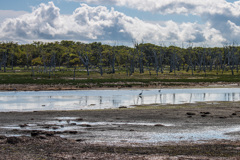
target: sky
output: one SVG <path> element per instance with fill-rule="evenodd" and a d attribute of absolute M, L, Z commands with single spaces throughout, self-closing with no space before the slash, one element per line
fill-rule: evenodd
<path fill-rule="evenodd" d="M 204 46 L 217 47 L 233 43 L 237 44 L 240 43 L 240 0 L 147 0 L 55 0 L 50 1 L 45 0 L 1 0 L 0 11 L 0 41 L 5 42 L 11 41 L 21 43 L 19 44 L 30 43 L 34 41 L 41 41 L 48 42 L 66 40 L 80 41 L 86 43 L 97 42 L 101 42 L 105 44 L 114 44 L 131 46 L 134 42 L 141 43 L 141 42 L 148 43 L 170 45 L 175 45 L 179 46 L 185 44 L 192 43 L 197 46 Z"/>

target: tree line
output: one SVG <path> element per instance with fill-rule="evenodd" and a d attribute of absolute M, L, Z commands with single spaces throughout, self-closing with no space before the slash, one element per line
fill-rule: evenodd
<path fill-rule="evenodd" d="M 19 44 L 12 42 L 0 42 L 0 71 L 6 72 L 6 68 L 13 68 L 17 66 L 24 67 L 27 69 L 32 69 L 33 74 L 36 67 L 43 67 L 42 72 L 56 71 L 63 66 L 69 68 L 74 68 L 74 74 L 77 67 L 84 67 L 87 75 L 89 75 L 91 70 L 96 70 L 102 75 L 105 73 L 112 74 L 120 70 L 124 70 L 128 76 L 136 72 L 143 73 L 148 72 L 150 75 L 155 74 L 157 75 L 166 72 L 175 73 L 178 71 L 185 71 L 194 74 L 195 71 L 206 73 L 209 71 L 217 71 L 217 73 L 223 73 L 230 70 L 232 75 L 239 71 L 240 59 L 240 47 L 233 44 L 220 47 L 216 47 L 212 48 L 208 47 L 194 47 L 190 43 L 188 47 L 166 46 L 147 43 L 134 43 L 134 47 L 112 45 L 103 44 L 96 42 L 87 44 L 79 42 L 69 41 L 63 41 L 59 42 L 51 42 L 47 43 L 41 42 L 34 42 L 31 44 Z"/>

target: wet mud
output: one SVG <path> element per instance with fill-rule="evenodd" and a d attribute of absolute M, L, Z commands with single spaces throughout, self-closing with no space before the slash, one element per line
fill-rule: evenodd
<path fill-rule="evenodd" d="M 240 135 L 240 102 L 229 102 L 209 103 L 205 103 L 159 106 L 154 105 L 146 106 L 139 106 L 133 109 L 125 108 L 118 109 L 75 111 L 50 111 L 28 112 L 10 112 L 0 113 L 0 157 L 7 159 L 20 159 L 16 157 L 23 157 L 23 159 L 82 159 L 86 158 L 93 159 L 160 159 L 188 158 L 193 159 L 235 159 L 240 158 L 240 143 L 239 139 Z"/>

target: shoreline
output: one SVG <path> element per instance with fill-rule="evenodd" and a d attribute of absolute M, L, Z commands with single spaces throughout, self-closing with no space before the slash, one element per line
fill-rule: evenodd
<path fill-rule="evenodd" d="M 0 112 L 0 157 L 6 157 L 6 159 L 18 159 L 19 156 L 28 159 L 44 158 L 57 159 L 83 159 L 92 157 L 106 159 L 122 158 L 123 159 L 160 159 L 188 158 L 197 159 L 235 159 L 240 158 L 240 141 L 236 139 L 213 139 L 201 141 L 182 141 L 180 136 L 180 142 L 172 143 L 171 141 L 156 143 L 141 143 L 137 145 L 128 140 L 128 138 L 115 135 L 115 133 L 126 133 L 135 137 L 138 135 L 140 140 L 146 136 L 137 133 L 171 133 L 183 131 L 201 130 L 201 128 L 217 126 L 219 128 L 239 125 L 240 115 L 240 102 L 222 102 L 217 104 L 209 104 L 203 103 L 179 105 L 159 106 L 143 106 L 132 109 L 87 110 L 69 111 L 49 111 L 27 112 L 8 112 L 6 113 Z M 222 134 L 229 134 L 234 137 L 240 137 L 240 131 L 233 132 L 228 130 Z M 175 124 L 172 126 L 167 126 L 163 124 Z M 109 133 L 113 133 L 113 137 L 109 137 Z M 99 124 L 99 122 L 108 122 L 105 124 Z M 112 139 L 116 137 L 116 144 Z M 141 125 L 146 123 L 154 125 Z M 97 141 L 102 139 L 106 142 Z M 20 135 L 14 137 L 11 135 Z M 62 134 L 65 138 L 61 138 Z M 101 135 L 96 134 L 101 132 Z M 67 138 L 69 136 L 74 138 Z"/>
<path fill-rule="evenodd" d="M 159 83 L 156 85 L 148 85 L 144 86 L 138 85 L 130 87 L 121 87 L 121 84 L 116 84 L 115 83 L 116 87 L 108 87 L 107 85 L 99 87 L 100 86 L 93 86 L 89 85 L 89 88 L 85 87 L 81 88 L 77 86 L 73 85 L 49 85 L 29 84 L 0 84 L 0 91 L 53 91 L 72 90 L 107 90 L 126 89 L 164 89 L 169 88 L 174 89 L 193 88 L 240 88 L 239 83 L 231 83 L 225 82 L 211 83 L 207 82 L 207 83 L 202 82 L 200 83 L 194 83 L 188 82 L 184 84 L 180 82 L 181 83 L 171 82 L 173 83 L 168 82 L 170 83 Z"/>

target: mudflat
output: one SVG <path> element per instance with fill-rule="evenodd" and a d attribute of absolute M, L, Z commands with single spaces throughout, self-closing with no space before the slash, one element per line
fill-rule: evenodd
<path fill-rule="evenodd" d="M 55 111 L 27 112 L 10 112 L 0 113 L 0 159 L 99 159 L 221 159 L 240 159 L 240 130 L 238 130 L 240 118 L 240 102 L 209 102 L 207 103 L 202 103 L 160 106 L 155 104 L 146 106 L 138 106 L 135 108 L 127 108 L 100 110 Z M 211 138 L 207 136 L 215 132 Z M 187 135 L 191 133 L 189 137 Z"/>

